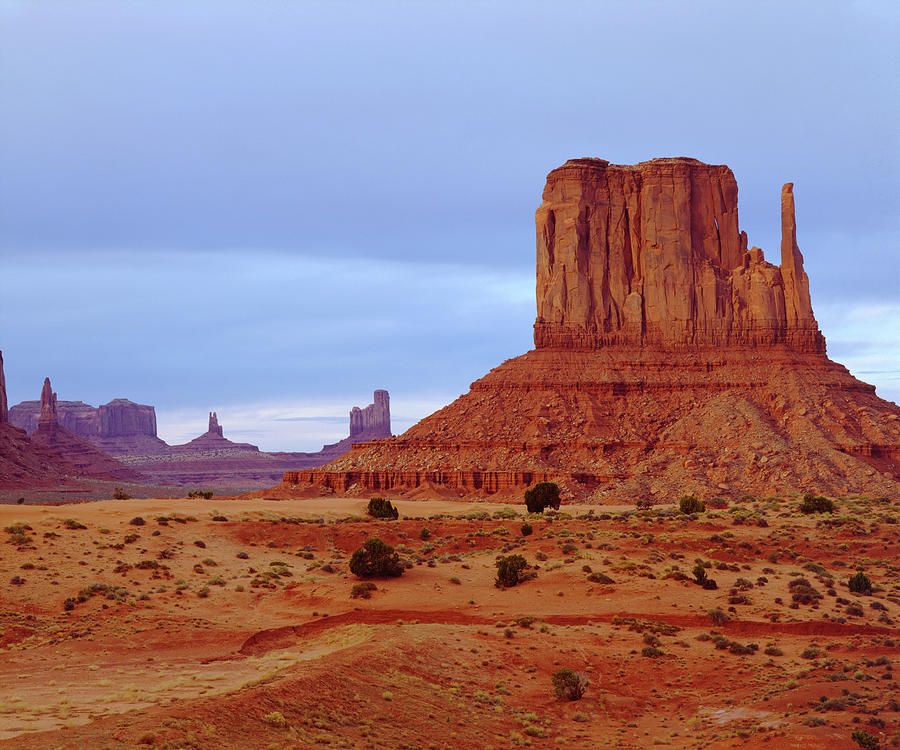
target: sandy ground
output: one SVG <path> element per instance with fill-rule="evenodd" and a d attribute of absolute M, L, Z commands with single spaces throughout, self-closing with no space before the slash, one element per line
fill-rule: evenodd
<path fill-rule="evenodd" d="M 681 747 L 856 748 L 851 732 L 865 730 L 887 747 L 900 743 L 900 693 L 892 665 L 900 656 L 900 528 L 895 504 L 873 500 L 841 498 L 834 516 L 802 516 L 796 499 L 761 499 L 687 518 L 665 507 L 638 513 L 631 507 L 564 506 L 555 517 L 528 517 L 534 533 L 522 536 L 523 506 L 482 502 L 397 500 L 400 521 L 375 521 L 364 517 L 365 500 L 329 497 L 289 501 L 246 499 L 109 501 L 57 506 L 0 506 L 0 576 L 0 746 L 19 748 L 301 748 L 327 746 L 352 748 Z M 349 556 L 370 535 L 394 545 L 409 567 L 401 578 L 377 580 L 370 598 L 354 598 Z M 494 587 L 497 557 L 523 554 L 537 576 L 507 590 Z M 552 675 L 563 666 L 584 673 L 590 682 L 582 700 L 562 702 L 552 694 Z M 876 587 L 868 597 L 850 593 L 846 582 L 859 564 Z M 801 577 L 815 590 L 811 601 L 793 602 L 789 583 Z M 707 591 L 692 581 L 697 558 L 719 588 Z M 599 572 L 612 582 L 589 580 Z"/>

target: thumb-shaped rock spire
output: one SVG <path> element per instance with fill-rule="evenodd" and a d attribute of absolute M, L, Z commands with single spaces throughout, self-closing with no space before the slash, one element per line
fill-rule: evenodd
<path fill-rule="evenodd" d="M 781 200 L 781 226 L 782 230 L 781 249 L 781 273 L 784 285 L 785 307 L 788 328 L 798 328 L 815 327 L 816 323 L 811 306 L 808 277 L 803 268 L 803 257 L 797 244 L 796 233 L 795 206 L 793 192 L 793 183 L 787 183 L 782 187 Z"/>
<path fill-rule="evenodd" d="M 53 392 L 49 378 L 45 378 L 41 394 L 41 410 L 40 414 L 39 425 L 55 425 L 57 422 L 57 395 Z"/>

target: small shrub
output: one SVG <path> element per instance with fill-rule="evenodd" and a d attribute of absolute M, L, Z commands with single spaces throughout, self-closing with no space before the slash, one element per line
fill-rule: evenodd
<path fill-rule="evenodd" d="M 355 599 L 360 598 L 367 599 L 371 598 L 371 593 L 377 589 L 377 585 L 370 581 L 364 581 L 366 582 L 357 583 L 352 587 L 350 596 Z"/>
<path fill-rule="evenodd" d="M 863 594 L 869 594 L 872 590 L 872 585 L 870 580 L 861 570 L 855 575 L 848 580 L 848 588 L 852 593 Z"/>
<path fill-rule="evenodd" d="M 197 489 L 199 490 L 193 490 L 188 492 L 187 495 L 188 498 L 197 498 L 210 499 L 214 496 L 214 492 L 211 490 L 206 490 L 206 491 Z"/>
<path fill-rule="evenodd" d="M 523 537 L 531 535 L 533 532 L 533 526 L 529 523 L 526 522 L 521 525 L 520 530 L 521 534 Z"/>
<path fill-rule="evenodd" d="M 388 520 L 396 520 L 399 516 L 398 510 L 392 505 L 391 501 L 381 497 L 372 497 L 369 502 L 366 509 L 366 513 L 374 518 Z"/>
<path fill-rule="evenodd" d="M 82 524 L 74 519 L 66 519 L 63 521 L 63 525 L 66 529 L 73 530 L 83 530 L 87 528 L 84 524 Z"/>
<path fill-rule="evenodd" d="M 350 564 L 350 572 L 361 578 L 380 577 L 397 577 L 403 574 L 404 567 L 393 547 L 385 543 L 377 537 L 373 537 L 366 540 L 362 547 L 356 550 L 351 557 Z"/>
<path fill-rule="evenodd" d="M 707 613 L 714 625 L 720 626 L 729 620 L 728 614 L 720 609 L 719 608 L 709 609 Z"/>
<path fill-rule="evenodd" d="M 879 750 L 880 746 L 876 737 L 864 730 L 855 730 L 851 735 L 851 739 L 864 750 Z"/>
<path fill-rule="evenodd" d="M 548 506 L 558 510 L 561 502 L 559 486 L 551 482 L 541 482 L 525 491 L 524 498 L 527 509 L 529 513 L 542 513 Z"/>
<path fill-rule="evenodd" d="M 664 655 L 664 651 L 656 646 L 648 645 L 643 647 L 641 652 L 643 657 L 653 658 L 657 658 Z"/>
<path fill-rule="evenodd" d="M 145 518 L 139 516 L 131 519 L 129 522 L 130 525 L 138 526 L 142 526 L 146 524 Z"/>
<path fill-rule="evenodd" d="M 599 572 L 594 572 L 587 575 L 587 580 L 593 583 L 612 584 L 616 582 L 613 579 L 603 573 Z"/>
<path fill-rule="evenodd" d="M 679 502 L 679 511 L 683 514 L 692 514 L 705 512 L 706 507 L 704 503 L 692 495 L 690 496 L 683 496 Z"/>
<path fill-rule="evenodd" d="M 423 541 L 427 541 L 431 536 L 431 531 L 427 527 L 423 527 L 419 533 L 419 538 Z"/>
<path fill-rule="evenodd" d="M 816 496 L 811 493 L 806 493 L 803 498 L 800 507 L 800 511 L 805 514 L 820 513 L 834 513 L 834 503 L 829 499 L 822 496 Z"/>
<path fill-rule="evenodd" d="M 712 590 L 717 589 L 717 585 L 714 579 L 708 578 L 703 563 L 698 561 L 692 570 L 696 583 L 705 589 Z"/>
<path fill-rule="evenodd" d="M 522 570 L 529 566 L 526 561 L 521 555 L 510 555 L 512 556 L 501 557 L 496 563 L 498 573 L 494 584 L 499 588 L 506 588 L 516 586 L 520 581 L 520 574 Z"/>
<path fill-rule="evenodd" d="M 119 487 L 114 487 L 113 498 L 117 500 L 127 500 L 132 498 L 123 488 Z"/>
<path fill-rule="evenodd" d="M 555 695 L 562 700 L 574 701 L 582 698 L 589 683 L 588 675 L 566 668 L 558 670 L 553 676 L 552 681 Z"/>

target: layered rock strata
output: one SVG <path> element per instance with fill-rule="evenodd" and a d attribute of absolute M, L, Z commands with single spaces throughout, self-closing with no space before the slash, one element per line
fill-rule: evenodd
<path fill-rule="evenodd" d="M 900 477 L 900 409 L 825 356 L 825 343 L 813 316 L 808 283 L 797 242 L 792 184 L 784 185 L 781 197 L 781 265 L 771 265 L 738 228 L 736 183 L 730 169 L 687 159 L 659 159 L 633 166 L 612 165 L 599 159 L 577 159 L 550 173 L 537 214 L 537 312 L 534 350 L 501 365 L 473 384 L 469 392 L 396 438 L 356 444 L 348 454 L 319 469 L 285 473 L 284 489 L 320 488 L 353 494 L 423 489 L 460 495 L 520 494 L 525 486 L 548 478 L 561 483 L 570 497 L 622 503 L 641 497 L 668 499 L 693 492 L 702 496 L 807 492 L 896 494 Z"/>

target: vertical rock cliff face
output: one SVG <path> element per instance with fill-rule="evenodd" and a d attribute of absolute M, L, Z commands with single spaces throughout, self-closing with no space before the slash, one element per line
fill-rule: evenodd
<path fill-rule="evenodd" d="M 6 391 L 5 377 L 3 367 L 2 351 L 0 351 L 0 423 L 6 423 L 9 421 L 7 396 Z"/>
<path fill-rule="evenodd" d="M 658 159 L 632 166 L 613 165 L 601 159 L 574 159 L 549 174 L 537 215 L 537 313 L 534 344 L 539 348 L 594 349 L 615 344 L 638 345 L 654 344 L 674 348 L 786 345 L 801 352 L 825 352 L 825 345 L 812 312 L 807 279 L 796 240 L 792 186 L 787 184 L 782 193 L 782 266 L 767 263 L 760 248 L 747 249 L 747 235 L 738 229 L 737 184 L 728 166 L 703 164 L 693 158 Z"/>
<path fill-rule="evenodd" d="M 389 395 L 387 390 L 375 390 L 374 395 L 374 402 L 363 409 L 354 406 L 350 413 L 350 438 L 354 440 L 363 439 L 369 440 L 389 437 L 391 433 Z"/>

